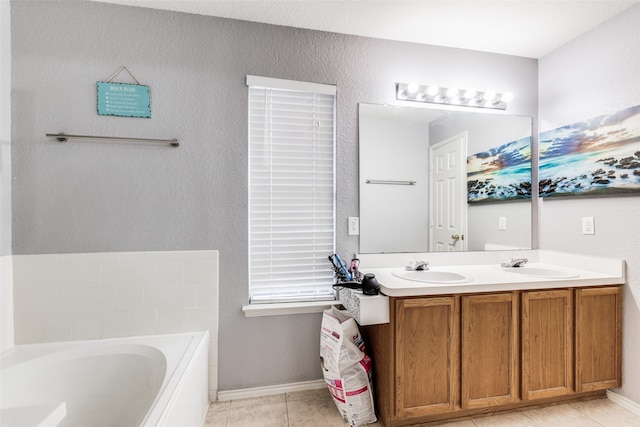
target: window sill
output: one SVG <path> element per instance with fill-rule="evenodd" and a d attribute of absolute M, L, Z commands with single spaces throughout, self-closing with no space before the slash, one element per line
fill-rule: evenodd
<path fill-rule="evenodd" d="M 336 300 L 337 301 L 321 301 L 309 302 L 287 303 L 257 304 L 243 306 L 242 309 L 246 317 L 257 317 L 299 314 L 316 313 L 320 313 L 332 306 L 341 304 L 341 302 Z"/>

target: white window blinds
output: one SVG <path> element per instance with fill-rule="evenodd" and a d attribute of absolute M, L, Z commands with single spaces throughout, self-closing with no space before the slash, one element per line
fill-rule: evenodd
<path fill-rule="evenodd" d="M 251 76 L 247 76 L 249 95 L 249 258 L 250 303 L 263 303 L 334 300 L 333 276 L 328 257 L 335 249 L 335 86 L 315 84 Z"/>

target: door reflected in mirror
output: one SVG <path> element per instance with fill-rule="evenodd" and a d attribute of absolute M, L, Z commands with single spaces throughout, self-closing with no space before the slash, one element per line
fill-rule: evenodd
<path fill-rule="evenodd" d="M 359 104 L 360 253 L 369 253 L 525 249 L 532 248 L 531 151 L 532 118 L 495 113 L 458 111 L 429 108 Z"/>

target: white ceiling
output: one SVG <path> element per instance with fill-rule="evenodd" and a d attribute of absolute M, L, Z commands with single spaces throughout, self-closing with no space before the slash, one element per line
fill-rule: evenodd
<path fill-rule="evenodd" d="M 95 0 L 106 2 L 177 11 L 295 27 L 386 39 L 469 49 L 534 58 L 540 58 L 583 33 L 632 6 L 638 4 L 640 0 L 617 1 L 613 0 L 530 0 L 526 1 L 516 0 L 486 1 L 482 0 L 299 0 Z"/>

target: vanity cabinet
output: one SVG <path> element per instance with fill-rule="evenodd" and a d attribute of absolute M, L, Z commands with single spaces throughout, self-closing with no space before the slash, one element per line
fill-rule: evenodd
<path fill-rule="evenodd" d="M 390 297 L 390 324 L 361 326 L 374 366 L 374 386 L 377 409 L 381 423 L 386 426 L 396 426 L 449 419 L 550 403 L 578 400 L 604 394 L 607 388 L 620 386 L 621 338 L 621 286 L 612 287 L 521 291 L 438 296 Z"/>
<path fill-rule="evenodd" d="M 458 398 L 459 368 L 459 297 L 435 297 L 434 298 L 400 299 L 396 301 L 395 344 L 395 397 L 396 413 L 399 418 L 415 417 L 454 411 Z"/>
<path fill-rule="evenodd" d="M 461 333 L 462 370 L 461 377 L 461 404 L 463 409 L 490 407 L 515 402 L 518 396 L 518 364 L 517 333 L 518 309 L 517 292 L 480 295 L 462 296 Z"/>
<path fill-rule="evenodd" d="M 575 338 L 576 342 L 575 368 L 576 390 L 578 392 L 607 389 L 621 386 L 622 338 L 622 287 L 609 287 L 607 288 L 585 288 L 576 290 Z"/>
<path fill-rule="evenodd" d="M 568 289 L 561 290 L 523 292 L 521 298 L 521 331 L 522 379 L 521 396 L 523 400 L 533 400 L 567 395 L 572 393 L 573 361 L 573 291 Z"/>

